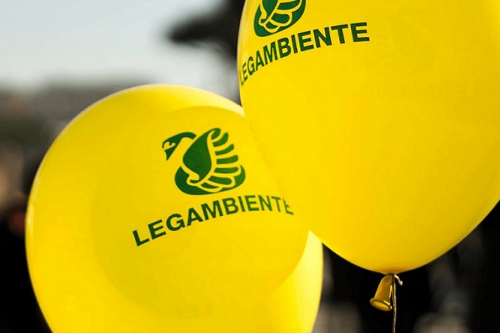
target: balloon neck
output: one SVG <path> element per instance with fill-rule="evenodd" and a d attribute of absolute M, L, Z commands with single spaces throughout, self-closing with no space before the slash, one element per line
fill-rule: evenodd
<path fill-rule="evenodd" d="M 393 332 L 395 332 L 396 324 L 396 284 L 402 285 L 402 282 L 397 275 L 393 274 L 389 274 L 384 276 L 379 284 L 375 295 L 370 301 L 371 305 L 378 309 L 382 311 L 389 311 L 393 310 Z"/>
<path fill-rule="evenodd" d="M 378 286 L 375 296 L 370 301 L 371 305 L 380 310 L 385 311 L 389 311 L 393 309 L 393 305 L 395 296 L 396 281 L 400 285 L 402 285 L 402 282 L 397 275 L 393 274 L 389 274 L 384 276 Z"/>

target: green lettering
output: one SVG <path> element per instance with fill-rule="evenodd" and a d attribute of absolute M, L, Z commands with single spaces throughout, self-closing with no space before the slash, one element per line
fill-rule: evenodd
<path fill-rule="evenodd" d="M 287 214 L 294 215 L 294 214 L 290 209 L 289 211 L 290 206 L 288 205 L 284 199 L 283 198 L 283 202 L 285 207 L 285 211 Z"/>
<path fill-rule="evenodd" d="M 277 197 L 273 196 L 272 199 L 273 199 L 277 202 L 276 203 L 278 210 L 278 212 L 281 212 L 279 201 L 282 199 L 279 197 Z"/>
<path fill-rule="evenodd" d="M 367 30 L 363 29 L 358 29 L 358 27 L 366 27 L 368 23 L 364 22 L 360 22 L 358 23 L 353 23 L 351 24 L 351 28 L 353 40 L 355 42 L 362 42 L 369 41 L 370 39 L 368 36 L 360 37 L 359 34 L 366 34 L 367 32 Z"/>
<path fill-rule="evenodd" d="M 185 227 L 185 225 L 181 215 L 179 214 L 171 214 L 166 221 L 167 228 L 172 231 L 177 231 Z M 174 221 L 178 224 L 175 226 L 172 225 L 172 220 L 177 217 L 177 221 Z"/>
<path fill-rule="evenodd" d="M 242 71 L 238 71 L 239 81 L 241 86 L 243 86 L 245 82 L 244 77 L 243 79 Z"/>
<path fill-rule="evenodd" d="M 196 210 L 194 208 L 190 208 L 188 212 L 188 220 L 187 225 L 190 226 L 192 222 L 196 221 L 201 222 L 203 222 L 203 220 Z"/>
<path fill-rule="evenodd" d="M 292 35 L 291 37 L 293 50 L 294 54 L 296 54 L 298 52 L 296 39 L 296 35 Z"/>
<path fill-rule="evenodd" d="M 217 211 L 220 217 L 221 215 L 222 217 L 222 212 L 221 208 L 219 200 L 213 201 L 213 205 L 211 210 L 207 203 L 201 205 L 201 206 L 205 220 L 209 220 L 209 216 L 208 216 L 210 213 L 210 217 L 215 218 L 217 217 Z"/>
<path fill-rule="evenodd" d="M 259 201 L 261 206 L 261 210 L 264 211 L 264 204 L 270 212 L 271 210 L 272 212 L 272 205 L 271 200 L 269 196 L 266 196 L 267 200 L 263 197 L 264 196 L 259 195 Z"/>
<path fill-rule="evenodd" d="M 264 60 L 266 65 L 276 59 L 277 61 L 277 56 L 276 43 L 273 41 L 271 44 L 264 46 L 263 50 L 264 54 Z M 268 47 L 269 45 L 269 49 Z"/>
<path fill-rule="evenodd" d="M 299 44 L 300 46 L 301 51 L 304 51 L 309 50 L 314 48 L 314 45 L 310 44 L 311 45 L 306 45 L 306 43 L 308 43 L 312 41 L 313 40 L 309 37 L 306 36 L 309 36 L 311 33 L 311 31 L 304 31 L 306 32 L 302 32 L 298 33 Z"/>
<path fill-rule="evenodd" d="M 346 43 L 345 42 L 345 38 L 343 30 L 344 29 L 348 27 L 347 23 L 342 25 L 332 26 L 331 28 L 332 32 L 333 30 L 337 30 L 339 39 L 339 41 L 342 44 Z"/>
<path fill-rule="evenodd" d="M 247 63 L 245 62 L 242 67 L 244 82 L 248 79 L 247 70 Z"/>
<path fill-rule="evenodd" d="M 148 238 L 141 240 L 136 229 L 135 231 L 134 229 L 133 233 L 136 244 L 138 246 L 142 245 L 150 241 L 150 239 Z"/>
<path fill-rule="evenodd" d="M 288 38 L 284 37 L 285 38 L 282 38 L 277 41 L 278 43 L 280 58 L 284 58 L 290 55 L 291 53 L 291 49 L 289 45 L 289 41 Z"/>
<path fill-rule="evenodd" d="M 160 233 L 158 233 L 156 232 L 164 228 L 163 225 L 162 225 L 155 227 L 157 225 L 163 222 L 161 221 L 163 220 L 159 220 L 148 224 L 148 226 L 151 236 L 152 239 L 155 239 L 164 235 L 166 235 L 166 232 L 164 231 Z"/>
<path fill-rule="evenodd" d="M 245 198 L 247 205 L 249 211 L 258 211 L 259 209 L 259 208 L 255 206 L 253 206 L 257 204 L 257 201 L 255 201 L 255 195 L 246 195 Z M 254 200 L 251 200 L 252 199 Z"/>
<path fill-rule="evenodd" d="M 238 196 L 238 197 L 242 211 L 243 212 L 247 211 L 245 210 L 245 206 L 243 200 L 241 196 Z"/>
<path fill-rule="evenodd" d="M 313 33 L 315 41 L 316 48 L 320 48 L 321 46 L 320 38 L 326 46 L 331 46 L 332 44 L 331 38 L 330 31 L 327 26 L 324 29 L 324 36 L 320 30 L 316 29 L 313 30 Z"/>
<path fill-rule="evenodd" d="M 236 213 L 239 211 L 238 207 L 236 204 L 236 200 L 233 198 L 226 198 L 222 200 L 226 213 L 226 215 L 228 215 Z"/>
<path fill-rule="evenodd" d="M 248 60 L 248 72 L 251 76 L 255 71 L 254 60 L 252 56 L 250 56 Z"/>
<path fill-rule="evenodd" d="M 263 67 L 264 65 L 264 63 L 261 55 L 259 51 L 257 51 L 256 54 L 256 62 L 255 71 L 258 71 L 259 67 Z"/>

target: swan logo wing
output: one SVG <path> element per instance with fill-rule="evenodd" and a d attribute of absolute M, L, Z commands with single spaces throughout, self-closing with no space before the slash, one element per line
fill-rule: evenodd
<path fill-rule="evenodd" d="M 305 10 L 306 0 L 261 0 L 254 19 L 254 29 L 257 36 L 264 37 L 272 35 L 288 28 L 295 24 L 302 16 Z"/>
<path fill-rule="evenodd" d="M 177 171 L 175 177 L 175 182 L 178 188 L 186 194 L 195 195 L 214 194 L 233 189 L 241 185 L 245 179 L 245 171 L 239 162 L 239 158 L 235 151 L 235 146 L 230 142 L 228 133 L 222 131 L 218 128 L 214 128 L 193 139 L 193 141 L 184 154 L 181 165 Z"/>

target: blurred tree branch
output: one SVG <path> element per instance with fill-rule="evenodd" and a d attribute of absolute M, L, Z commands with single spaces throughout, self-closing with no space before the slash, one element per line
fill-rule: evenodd
<path fill-rule="evenodd" d="M 238 34 L 241 15 L 245 1 L 243 0 L 225 0 L 217 9 L 206 15 L 191 18 L 175 27 L 166 31 L 165 36 L 168 40 L 179 43 L 195 45 L 200 44 L 207 44 L 213 47 L 232 59 L 236 59 Z"/>

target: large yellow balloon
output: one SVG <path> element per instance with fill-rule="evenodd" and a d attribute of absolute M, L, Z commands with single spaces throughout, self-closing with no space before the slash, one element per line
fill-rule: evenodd
<path fill-rule="evenodd" d="M 238 66 L 242 103 L 272 174 L 301 217 L 310 223 L 311 230 L 330 248 L 346 259 L 364 268 L 384 273 L 396 273 L 424 265 L 449 249 L 462 239 L 481 221 L 500 198 L 500 37 L 498 4 L 496 0 L 463 1 L 405 0 L 374 1 L 288 0 L 248 0 L 245 6 L 239 35 Z"/>
<path fill-rule="evenodd" d="M 53 144 L 40 167 L 30 197 L 27 220 L 27 245 L 29 268 L 37 298 L 51 328 L 56 332 L 247 332 L 249 327 L 261 327 L 250 331 L 275 332 L 280 329 L 270 329 L 272 314 L 259 318 L 273 292 L 294 270 L 304 250 L 308 231 L 294 215 L 293 208 L 279 192 L 268 174 L 239 106 L 219 96 L 191 88 L 158 85 L 139 87 L 115 94 L 94 104 L 70 123 Z M 310 287 L 302 277 L 274 300 L 280 304 L 306 293 L 316 295 L 320 286 L 317 281 L 321 262 L 316 250 L 311 250 L 313 275 Z M 253 316 L 256 322 L 240 328 L 243 319 Z M 301 314 L 310 320 L 316 315 L 313 308 Z"/>

